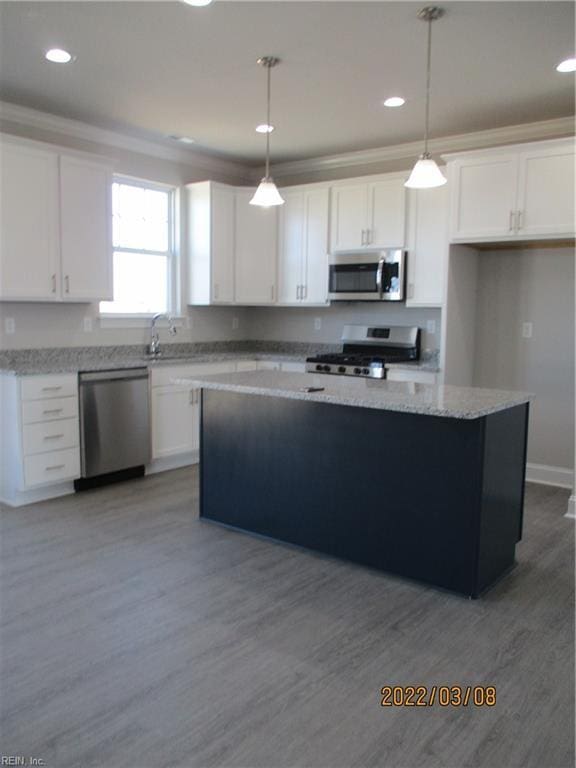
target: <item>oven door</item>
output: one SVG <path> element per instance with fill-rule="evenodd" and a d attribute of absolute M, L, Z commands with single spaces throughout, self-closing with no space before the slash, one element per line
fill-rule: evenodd
<path fill-rule="evenodd" d="M 373 254 L 348 254 L 332 258 L 329 268 L 329 300 L 356 301 L 402 301 L 404 297 L 405 269 L 405 254 L 401 249 L 396 249 Z"/>

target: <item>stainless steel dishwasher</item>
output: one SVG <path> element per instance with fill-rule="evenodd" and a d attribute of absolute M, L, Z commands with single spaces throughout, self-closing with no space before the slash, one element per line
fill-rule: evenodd
<path fill-rule="evenodd" d="M 147 368 L 129 369 L 79 373 L 79 384 L 81 447 L 81 468 L 82 478 L 76 484 L 77 490 L 144 474 L 144 464 L 149 462 L 151 454 L 149 403 L 149 374 Z"/>

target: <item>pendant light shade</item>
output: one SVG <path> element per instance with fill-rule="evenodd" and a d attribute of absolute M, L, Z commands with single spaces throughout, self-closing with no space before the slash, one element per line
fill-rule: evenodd
<path fill-rule="evenodd" d="M 431 31 L 432 23 L 443 15 L 444 11 L 440 7 L 431 6 L 421 9 L 418 13 L 418 18 L 428 23 L 428 42 L 427 53 L 426 86 L 425 130 L 424 141 L 424 151 L 418 160 L 405 184 L 406 187 L 419 189 L 432 188 L 444 185 L 447 181 L 428 151 L 429 129 L 430 94 L 431 66 Z"/>
<path fill-rule="evenodd" d="M 443 175 L 435 161 L 430 157 L 429 153 L 421 155 L 414 167 L 408 179 L 404 185 L 409 188 L 432 188 L 444 185 L 447 181 L 446 177 Z"/>
<path fill-rule="evenodd" d="M 266 131 L 266 159 L 265 174 L 260 183 L 254 195 L 250 201 L 251 205 L 266 207 L 281 205 L 285 202 L 281 196 L 270 174 L 270 135 L 271 131 Z M 257 63 L 267 69 L 267 119 L 266 124 L 271 126 L 270 115 L 271 91 L 271 68 L 275 66 L 279 63 L 279 59 L 275 57 L 266 56 L 258 59 Z"/>

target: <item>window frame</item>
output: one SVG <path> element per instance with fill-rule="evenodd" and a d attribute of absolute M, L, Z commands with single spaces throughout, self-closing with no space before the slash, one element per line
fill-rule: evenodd
<path fill-rule="evenodd" d="M 123 174 L 113 174 L 112 184 L 123 184 L 168 193 L 168 247 L 167 252 L 137 248 L 115 247 L 112 241 L 112 252 L 118 252 L 167 256 L 168 306 L 166 312 L 175 320 L 182 319 L 180 268 L 180 226 L 179 209 L 180 203 L 178 187 L 168 184 Z M 102 327 L 118 327 L 124 324 L 133 327 L 148 327 L 149 321 L 156 313 L 130 313 L 101 311 L 100 307 L 102 302 L 98 303 L 98 313 Z M 113 220 L 113 209 L 111 205 L 111 217 Z M 113 232 L 113 221 L 111 221 L 111 229 Z M 109 193 L 112 195 L 112 186 Z"/>

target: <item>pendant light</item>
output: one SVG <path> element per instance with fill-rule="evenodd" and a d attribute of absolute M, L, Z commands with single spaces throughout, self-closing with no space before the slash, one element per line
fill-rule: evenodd
<path fill-rule="evenodd" d="M 405 184 L 408 188 L 433 188 L 445 184 L 447 180 L 428 151 L 429 127 L 430 93 L 431 65 L 431 36 L 432 22 L 440 18 L 444 13 L 443 9 L 434 6 L 430 6 L 421 9 L 418 13 L 418 18 L 428 23 L 428 36 L 426 82 L 426 98 L 425 121 L 424 149 Z"/>
<path fill-rule="evenodd" d="M 254 195 L 250 201 L 251 205 L 266 207 L 276 206 L 284 203 L 284 199 L 281 196 L 270 174 L 270 135 L 271 131 L 266 131 L 266 159 L 265 174 L 260 183 Z M 257 63 L 267 69 L 267 116 L 266 125 L 271 126 L 270 115 L 271 89 L 271 69 L 279 63 L 279 59 L 271 56 L 265 56 L 258 59 Z"/>

